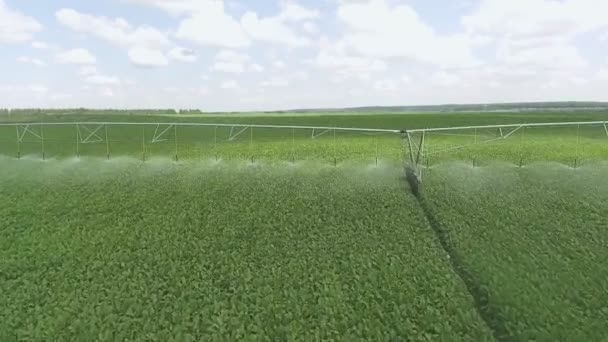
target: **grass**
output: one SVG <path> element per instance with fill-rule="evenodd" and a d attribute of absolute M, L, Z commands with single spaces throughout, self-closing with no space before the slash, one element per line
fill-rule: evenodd
<path fill-rule="evenodd" d="M 312 140 L 310 131 L 254 129 L 229 140 L 229 128 L 178 128 L 177 145 L 174 130 L 152 144 L 155 127 L 111 127 L 107 143 L 76 144 L 75 127 L 45 127 L 44 162 L 41 141 L 30 136 L 17 146 L 14 128 L 0 127 L 0 218 L 0 292 L 0 340 L 237 340 L 321 340 L 600 340 L 608 333 L 605 288 L 608 275 L 603 268 L 608 190 L 603 180 L 608 171 L 608 139 L 602 127 L 531 129 L 518 131 L 509 139 L 483 144 L 499 134 L 494 130 L 427 136 L 423 197 L 414 197 L 403 177 L 404 142 L 400 136 L 326 133 Z M 397 128 L 412 128 L 530 122 L 605 121 L 605 113 L 524 113 L 411 114 L 188 117 L 180 121 Z M 44 116 L 44 122 L 93 120 L 168 121 L 166 117 L 144 116 Z M 41 122 L 41 117 L 27 117 L 33 122 Z"/>

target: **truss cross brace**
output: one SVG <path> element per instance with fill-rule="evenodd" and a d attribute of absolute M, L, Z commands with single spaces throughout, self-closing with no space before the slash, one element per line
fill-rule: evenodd
<path fill-rule="evenodd" d="M 90 143 L 103 142 L 104 140 L 102 137 L 97 134 L 98 133 L 100 129 L 104 127 L 104 125 L 99 125 L 94 129 L 92 130 L 85 125 L 78 125 L 78 129 L 80 130 L 81 126 L 86 132 L 87 130 L 88 134 L 86 138 L 82 139 L 83 135 L 79 132 L 79 136 L 81 137 L 81 143 L 86 144 L 86 143 Z M 91 140 L 92 136 L 93 137 L 97 138 L 95 140 Z"/>
<path fill-rule="evenodd" d="M 325 130 L 321 130 L 321 132 L 320 133 L 316 133 L 316 129 L 314 128 L 313 127 L 311 138 L 314 139 L 323 135 L 329 132 L 330 131 L 329 129 Z"/>
<path fill-rule="evenodd" d="M 235 139 L 249 128 L 249 126 L 246 126 L 241 129 L 235 133 L 235 126 L 232 126 L 230 131 L 228 140 L 231 141 L 235 140 Z M 237 125 L 236 127 L 238 127 Z"/>
<path fill-rule="evenodd" d="M 156 126 L 155 130 L 151 143 L 155 143 L 160 142 L 167 141 L 167 139 L 162 137 L 175 125 L 169 125 L 161 131 L 159 132 L 160 127 L 161 125 L 160 124 Z"/>
<path fill-rule="evenodd" d="M 31 135 L 36 137 L 39 139 L 43 139 L 42 136 L 37 134 L 31 130 L 30 129 L 30 125 L 26 125 L 22 126 L 17 126 L 17 137 L 19 142 L 23 142 L 24 136 L 25 138 L 26 133 L 30 133 Z M 19 129 L 20 127 L 23 131 L 21 133 Z"/>

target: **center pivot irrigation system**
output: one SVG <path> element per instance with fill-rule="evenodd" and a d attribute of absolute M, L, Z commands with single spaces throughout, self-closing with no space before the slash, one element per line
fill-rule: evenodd
<path fill-rule="evenodd" d="M 430 156 L 452 152 L 476 145 L 487 144 L 512 139 L 517 133 L 523 142 L 526 129 L 538 128 L 569 127 L 576 130 L 577 145 L 580 140 L 580 130 L 587 127 L 602 128 L 594 131 L 608 136 L 608 121 L 603 121 L 569 122 L 535 123 L 454 127 L 415 129 L 386 129 L 304 126 L 260 125 L 252 124 L 202 123 L 105 122 L 0 123 L 0 128 L 5 129 L 0 136 L 0 140 L 5 141 L 10 140 L 5 136 L 12 125 L 15 129 L 16 135 L 17 157 L 21 156 L 21 144 L 25 142 L 39 142 L 42 150 L 42 158 L 45 159 L 45 140 L 58 141 L 57 138 L 45 138 L 45 127 L 63 127 L 71 131 L 63 132 L 68 136 L 74 137 L 76 155 L 80 156 L 81 145 L 90 144 L 105 144 L 107 157 L 110 158 L 110 142 L 117 143 L 126 141 L 110 139 L 108 133 L 114 127 L 131 127 L 127 134 L 130 142 L 140 138 L 145 159 L 146 144 L 166 143 L 175 144 L 175 160 L 178 156 L 178 129 L 204 127 L 213 129 L 214 143 L 218 145 L 218 139 L 226 141 L 234 141 L 248 130 L 252 144 L 254 130 L 261 129 L 277 131 L 288 130 L 295 147 L 296 130 L 304 138 L 310 132 L 309 139 L 326 138 L 333 139 L 334 163 L 336 163 L 336 133 L 343 133 L 347 132 L 374 135 L 387 134 L 401 137 L 403 141 L 404 161 L 409 175 L 414 177 L 417 183 L 422 183 L 424 163 Z M 426 148 L 431 137 L 450 137 L 450 144 L 439 144 L 441 148 L 435 149 Z M 224 136 L 218 138 L 218 128 L 222 128 Z M 378 148 L 376 139 L 376 163 L 378 160 Z M 151 133 L 153 129 L 153 134 L 146 134 L 146 127 Z M 65 135 L 62 141 L 69 142 Z M 282 139 L 287 139 L 283 134 Z"/>

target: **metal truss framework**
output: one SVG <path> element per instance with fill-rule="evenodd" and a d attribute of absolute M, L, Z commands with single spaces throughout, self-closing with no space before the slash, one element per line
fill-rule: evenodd
<path fill-rule="evenodd" d="M 416 177 L 419 183 L 422 183 L 423 169 L 422 163 L 425 158 L 431 155 L 445 153 L 473 146 L 506 140 L 515 135 L 514 134 L 527 128 L 556 127 L 562 127 L 566 126 L 577 127 L 577 137 L 581 126 L 602 126 L 608 138 L 608 121 L 588 121 L 586 122 L 564 122 L 542 123 L 511 124 L 499 125 L 471 126 L 419 129 L 405 130 L 404 135 L 409 153 L 409 167 Z M 474 141 L 468 143 L 430 152 L 425 149 L 429 134 L 444 135 L 449 135 L 467 137 L 472 137 Z M 462 134 L 461 131 L 471 131 L 473 134 Z M 477 134 L 481 130 L 486 131 L 486 134 Z M 487 131 L 495 133 L 487 136 Z"/>
<path fill-rule="evenodd" d="M 355 132 L 365 134 L 390 134 L 401 135 L 406 145 L 405 150 L 409 152 L 409 156 L 406 160 L 407 167 L 415 174 L 420 183 L 422 179 L 422 164 L 426 157 L 436 154 L 446 153 L 476 145 L 485 144 L 505 140 L 513 137 L 517 133 L 527 128 L 569 126 L 576 127 L 596 125 L 602 126 L 608 138 L 608 121 L 593 121 L 591 122 L 569 122 L 535 123 L 454 127 L 402 130 L 396 129 L 385 129 L 307 126 L 258 125 L 252 124 L 194 123 L 106 122 L 61 122 L 39 123 L 0 123 L 0 127 L 14 126 L 16 130 L 18 151 L 18 157 L 21 153 L 20 146 L 26 137 L 41 143 L 42 154 L 44 159 L 44 126 L 70 126 L 75 128 L 76 142 L 76 155 L 80 155 L 79 144 L 86 144 L 105 143 L 108 159 L 110 155 L 110 141 L 108 137 L 108 128 L 115 126 L 137 126 L 142 127 L 142 144 L 143 154 L 145 159 L 146 143 L 152 144 L 171 141 L 175 144 L 175 155 L 176 161 L 178 156 L 178 127 L 214 127 L 214 143 L 217 144 L 217 128 L 230 128 L 227 141 L 234 141 L 249 129 L 253 139 L 253 130 L 257 128 L 272 129 L 288 129 L 292 131 L 292 141 L 295 141 L 295 131 L 310 131 L 312 140 L 329 133 L 333 134 L 335 155 L 335 146 L 336 132 Z M 427 142 L 429 134 L 469 137 L 474 138 L 472 142 L 435 151 L 427 151 Z M 145 134 L 145 127 L 155 127 L 153 136 L 147 141 Z M 473 134 L 462 134 L 462 131 L 469 131 Z"/>
<path fill-rule="evenodd" d="M 15 126 L 17 134 L 18 158 L 21 154 L 20 144 L 24 141 L 24 137 L 33 137 L 40 141 L 44 159 L 44 142 L 43 127 L 48 126 L 56 126 L 75 127 L 75 138 L 76 156 L 80 156 L 80 144 L 92 144 L 105 143 L 107 158 L 110 159 L 110 140 L 108 136 L 109 127 L 129 127 L 138 126 L 142 128 L 142 152 L 144 161 L 146 157 L 146 144 L 153 144 L 166 142 L 175 143 L 175 159 L 178 160 L 178 128 L 185 127 L 214 127 L 214 145 L 218 144 L 218 128 L 230 129 L 226 141 L 234 141 L 246 131 L 250 130 L 250 139 L 253 140 L 253 130 L 257 128 L 262 129 L 286 129 L 292 131 L 292 145 L 295 144 L 295 131 L 310 131 L 312 140 L 333 131 L 334 149 L 335 153 L 336 132 L 355 132 L 367 134 L 402 134 L 403 130 L 359 128 L 310 126 L 257 125 L 253 124 L 196 123 L 171 123 L 129 122 L 51 122 L 49 123 L 0 123 L 0 127 Z M 146 138 L 145 127 L 154 127 L 154 132 L 151 137 Z M 295 150 L 293 154 L 295 159 Z"/>

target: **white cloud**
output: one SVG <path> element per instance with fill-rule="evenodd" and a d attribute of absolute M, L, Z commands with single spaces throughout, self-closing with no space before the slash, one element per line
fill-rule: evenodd
<path fill-rule="evenodd" d="M 309 38 L 297 34 L 290 26 L 290 24 L 308 20 L 308 26 L 312 28 L 312 20 L 318 19 L 319 15 L 319 11 L 306 8 L 294 2 L 281 2 L 281 11 L 276 16 L 260 18 L 256 12 L 246 12 L 241 19 L 241 24 L 245 31 L 252 39 L 272 43 L 285 45 L 291 47 L 297 47 L 308 46 L 312 43 Z"/>
<path fill-rule="evenodd" d="M 579 68 L 587 66 L 587 62 L 580 52 L 575 46 L 559 44 L 560 45 L 542 45 L 535 47 L 522 48 L 506 42 L 497 50 L 497 60 L 502 63 L 508 66 L 527 66 L 537 68 L 555 69 L 568 68 Z"/>
<path fill-rule="evenodd" d="M 35 58 L 24 56 L 20 56 L 22 57 L 18 57 L 17 60 L 20 63 L 27 64 L 31 64 L 39 67 L 43 67 L 47 64 L 43 61 L 37 58 Z"/>
<path fill-rule="evenodd" d="M 31 44 L 32 48 L 41 50 L 45 50 L 49 48 L 48 44 L 45 43 L 40 41 L 33 41 Z"/>
<path fill-rule="evenodd" d="M 71 64 L 88 65 L 96 63 L 96 58 L 86 49 L 80 48 L 76 48 L 78 49 L 74 49 L 58 53 L 55 57 L 56 62 L 62 64 Z"/>
<path fill-rule="evenodd" d="M 246 54 L 241 53 L 229 50 L 222 50 L 215 56 L 214 63 L 211 67 L 211 70 L 229 73 L 243 73 L 246 69 L 249 62 L 251 58 Z"/>
<path fill-rule="evenodd" d="M 283 60 L 279 59 L 275 59 L 273 62 L 273 66 L 278 69 L 284 69 L 286 67 L 286 63 Z"/>
<path fill-rule="evenodd" d="M 430 79 L 432 84 L 440 86 L 448 87 L 452 87 L 457 86 L 462 84 L 460 77 L 455 74 L 444 71 L 440 71 L 433 74 Z"/>
<path fill-rule="evenodd" d="M 38 84 L 32 84 L 28 85 L 0 85 L 0 92 L 15 93 L 19 95 L 28 94 L 32 94 L 37 95 L 44 94 L 48 92 L 48 87 Z"/>
<path fill-rule="evenodd" d="M 398 83 L 395 81 L 390 79 L 387 79 L 383 80 L 379 80 L 374 82 L 373 87 L 376 91 L 383 92 L 393 92 L 397 90 L 398 88 Z"/>
<path fill-rule="evenodd" d="M 108 87 L 104 87 L 100 89 L 99 94 L 100 96 L 105 97 L 114 97 L 115 95 L 114 91 L 110 88 Z"/>
<path fill-rule="evenodd" d="M 388 68 L 385 62 L 379 59 L 372 59 L 347 55 L 339 52 L 332 52 L 327 50 L 323 50 L 316 56 L 316 63 L 318 67 L 341 71 L 356 72 L 384 71 Z"/>
<path fill-rule="evenodd" d="M 141 47 L 158 48 L 170 44 L 166 34 L 153 27 L 147 26 L 132 27 L 124 18 L 117 18 L 113 19 L 101 16 L 96 16 L 76 11 L 72 9 L 63 8 L 57 11 L 55 15 L 57 20 L 66 27 L 76 32 L 85 33 L 89 34 L 113 44 L 121 46 L 130 47 L 137 46 Z"/>
<path fill-rule="evenodd" d="M 168 65 L 169 61 L 162 51 L 156 49 L 144 47 L 136 47 L 129 49 L 128 54 L 130 59 L 132 63 L 138 66 L 147 67 L 159 67 Z"/>
<path fill-rule="evenodd" d="M 160 1 L 151 1 L 160 7 L 170 12 L 178 14 L 188 13 L 191 15 L 180 22 L 176 35 L 178 39 L 185 40 L 202 45 L 206 45 L 235 48 L 250 46 L 250 40 L 237 20 L 225 12 L 223 1 L 200 1 L 196 3 L 183 1 L 179 4 L 175 1 L 175 7 L 169 7 L 159 4 Z"/>
<path fill-rule="evenodd" d="M 3 0 L 0 0 L 0 43 L 16 43 L 25 42 L 31 40 L 36 32 L 42 31 L 42 25 L 35 19 L 33 17 L 27 16 L 18 11 L 10 9 Z"/>
<path fill-rule="evenodd" d="M 272 79 L 265 81 L 261 83 L 261 86 L 266 87 L 286 87 L 289 85 L 289 81 L 283 78 L 277 77 L 273 77 Z"/>
<path fill-rule="evenodd" d="M 192 63 L 197 61 L 197 59 L 196 55 L 193 50 L 192 50 L 181 48 L 176 47 L 176 48 L 171 49 L 168 54 L 168 55 L 171 59 L 183 62 Z"/>
<path fill-rule="evenodd" d="M 208 1 L 180 0 L 165 1 L 161 0 L 128 0 L 135 3 L 154 6 L 174 16 L 186 16 L 179 24 L 175 37 L 202 45 L 207 45 L 231 48 L 247 47 L 251 44 L 251 40 L 256 40 L 292 46 L 305 46 L 310 44 L 308 38 L 298 36 L 288 24 L 307 20 L 314 20 L 320 16 L 319 11 L 306 8 L 292 1 L 280 3 L 281 10 L 277 15 L 269 17 L 260 17 L 256 12 L 248 11 L 239 20 L 226 12 L 223 0 Z"/>
<path fill-rule="evenodd" d="M 319 32 L 319 29 L 317 25 L 313 22 L 307 21 L 302 24 L 302 28 L 306 33 L 311 34 L 315 34 Z"/>
<path fill-rule="evenodd" d="M 319 19 L 320 15 L 319 11 L 317 10 L 306 8 L 293 1 L 288 2 L 282 2 L 281 6 L 282 9 L 278 17 L 281 21 L 288 22 L 299 22 L 301 21 Z"/>
<path fill-rule="evenodd" d="M 472 14 L 462 17 L 462 22 L 468 32 L 473 33 L 479 32 L 502 36 L 507 35 L 512 38 L 554 36 L 571 37 L 575 35 L 608 27 L 608 22 L 605 15 L 608 11 L 608 2 L 601 0 L 565 0 L 561 1 L 549 0 L 512 0 L 508 1 L 496 0 L 481 0 Z"/>
<path fill-rule="evenodd" d="M 473 43 L 470 38 L 463 34 L 440 35 L 430 26 L 423 22 L 415 10 L 407 5 L 389 6 L 385 0 L 373 0 L 367 3 L 342 3 L 338 9 L 338 19 L 345 24 L 348 30 L 343 39 L 344 44 L 349 48 L 367 56 L 384 57 L 403 57 L 444 67 L 467 67 L 478 64 L 478 60 L 473 56 L 471 47 Z"/>
<path fill-rule="evenodd" d="M 241 24 L 249 36 L 256 40 L 272 43 L 283 44 L 287 46 L 294 47 L 308 46 L 311 42 L 308 38 L 299 36 L 282 21 L 281 17 L 259 18 L 257 14 L 252 12 L 247 12 L 241 19 Z"/>
<path fill-rule="evenodd" d="M 309 74 L 307 72 L 300 70 L 301 71 L 297 71 L 294 75 L 295 79 L 302 81 L 309 79 Z"/>
<path fill-rule="evenodd" d="M 597 78 L 601 80 L 608 80 L 608 67 L 607 67 L 599 70 L 597 74 Z"/>
<path fill-rule="evenodd" d="M 254 63 L 249 66 L 249 71 L 254 72 L 262 72 L 266 69 L 261 65 L 256 63 Z"/>
<path fill-rule="evenodd" d="M 94 66 L 85 66 L 81 68 L 79 74 L 82 76 L 89 76 L 98 74 L 97 68 Z"/>
<path fill-rule="evenodd" d="M 232 80 L 226 80 L 221 83 L 220 87 L 223 89 L 229 90 L 230 89 L 234 89 L 238 88 L 238 84 L 236 81 Z"/>
<path fill-rule="evenodd" d="M 108 76 L 99 74 L 95 74 L 86 77 L 84 81 L 91 84 L 100 85 L 116 85 L 121 83 L 120 79 L 118 77 L 112 76 Z"/>

